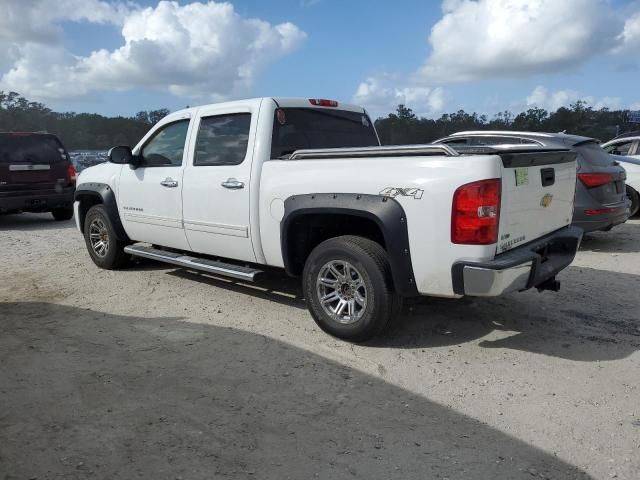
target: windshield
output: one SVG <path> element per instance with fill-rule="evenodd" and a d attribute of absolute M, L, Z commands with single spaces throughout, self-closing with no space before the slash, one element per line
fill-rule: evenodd
<path fill-rule="evenodd" d="M 56 137 L 49 135 L 27 134 L 0 134 L 0 163 L 23 162 L 29 162 L 33 164 L 49 164 L 66 159 L 66 152 Z"/>
<path fill-rule="evenodd" d="M 275 111 L 271 158 L 277 158 L 301 149 L 317 149 L 379 146 L 379 142 L 372 123 L 366 114 L 357 112 L 311 108 L 280 108 Z"/>

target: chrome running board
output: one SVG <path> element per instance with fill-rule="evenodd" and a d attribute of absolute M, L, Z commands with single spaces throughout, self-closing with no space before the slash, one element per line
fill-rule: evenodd
<path fill-rule="evenodd" d="M 253 282 L 262 271 L 250 267 L 224 263 L 220 261 L 186 255 L 186 254 L 162 250 L 138 244 L 124 247 L 124 251 L 129 254 L 135 256 L 167 263 L 181 267 L 205 272 L 241 280 L 249 281 Z"/>

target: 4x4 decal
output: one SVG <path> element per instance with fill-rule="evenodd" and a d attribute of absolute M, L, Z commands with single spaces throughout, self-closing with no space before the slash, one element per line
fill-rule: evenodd
<path fill-rule="evenodd" d="M 425 190 L 414 188 L 392 187 L 386 187 L 378 193 L 381 195 L 386 196 L 392 198 L 399 196 L 405 196 L 412 197 L 415 199 L 421 199 Z"/>

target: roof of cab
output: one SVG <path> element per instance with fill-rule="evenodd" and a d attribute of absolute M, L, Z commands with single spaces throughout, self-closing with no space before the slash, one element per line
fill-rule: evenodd
<path fill-rule="evenodd" d="M 295 97 L 259 97 L 232 101 L 209 104 L 205 104 L 183 109 L 171 113 L 165 118 L 178 117 L 183 117 L 194 112 L 200 108 L 213 106 L 228 107 L 232 108 L 235 106 L 247 105 L 249 103 L 254 103 L 266 100 L 271 101 L 277 106 L 285 108 L 309 108 L 326 109 L 330 110 L 334 109 L 351 111 L 361 113 L 367 113 L 363 107 L 357 105 L 349 104 L 338 101 L 338 107 L 325 107 L 312 105 L 309 98 Z"/>

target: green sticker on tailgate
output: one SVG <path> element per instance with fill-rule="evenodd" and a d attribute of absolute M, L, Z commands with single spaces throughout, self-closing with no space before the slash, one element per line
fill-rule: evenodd
<path fill-rule="evenodd" d="M 516 168 L 515 171 L 515 182 L 516 186 L 527 185 L 529 184 L 528 175 L 528 168 Z"/>

